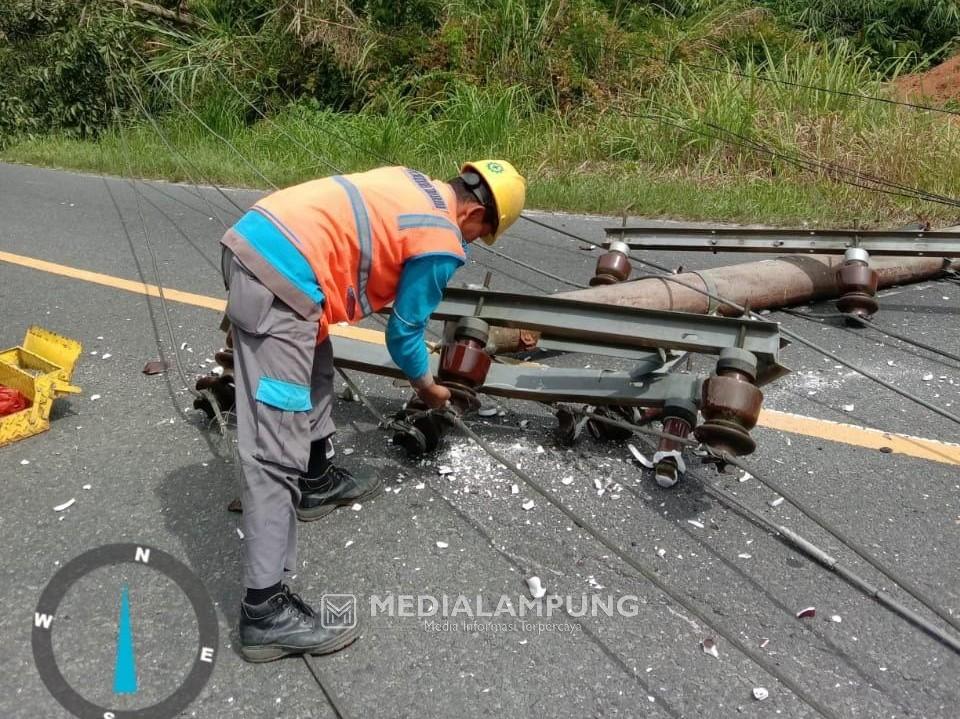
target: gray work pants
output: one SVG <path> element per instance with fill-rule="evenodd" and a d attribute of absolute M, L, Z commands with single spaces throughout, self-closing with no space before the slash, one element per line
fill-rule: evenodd
<path fill-rule="evenodd" d="M 228 291 L 227 313 L 233 334 L 236 392 L 237 434 L 242 477 L 242 546 L 244 587 L 265 588 L 281 581 L 285 571 L 296 571 L 297 523 L 295 508 L 300 498 L 298 479 L 307 471 L 311 442 L 330 436 L 336 430 L 331 417 L 333 385 L 333 354 L 329 339 L 317 345 L 318 322 L 304 320 L 260 282 L 228 251 L 224 251 L 222 267 Z M 302 393 L 309 387 L 309 409 L 298 403 L 298 387 Z M 266 392 L 267 388 L 290 390 L 286 393 Z"/>

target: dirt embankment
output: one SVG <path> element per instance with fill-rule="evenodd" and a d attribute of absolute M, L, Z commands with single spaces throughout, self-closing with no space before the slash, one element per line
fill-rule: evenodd
<path fill-rule="evenodd" d="M 907 75 L 898 78 L 894 83 L 897 90 L 897 94 L 904 99 L 915 100 L 923 98 L 939 102 L 944 102 L 952 100 L 960 100 L 960 53 L 925 72 Z"/>

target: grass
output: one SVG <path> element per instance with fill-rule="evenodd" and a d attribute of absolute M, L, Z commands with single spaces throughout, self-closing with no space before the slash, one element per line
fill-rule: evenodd
<path fill-rule="evenodd" d="M 898 200 L 825 181 L 777 180 L 748 176 L 720 181 L 683 173 L 658 173 L 629 161 L 544 168 L 529 179 L 528 207 L 597 214 L 629 214 L 653 217 L 790 225 L 853 226 L 891 225 L 923 217 L 951 221 L 957 217 L 946 208 Z M 60 137 L 24 141 L 0 152 L 3 160 L 121 176 L 126 170 L 123 152 L 129 152 L 133 170 L 138 177 L 270 189 L 268 184 L 213 137 L 175 135 L 177 147 L 189 156 L 203 177 L 187 168 L 145 127 L 138 127 L 126 132 L 125 145 L 118 134 L 107 135 L 98 142 L 86 142 Z M 289 141 L 272 131 L 258 126 L 230 138 L 244 154 L 251 153 L 264 175 L 280 187 L 331 172 Z M 338 168 L 351 172 L 383 164 L 341 143 L 313 138 L 309 145 L 325 151 Z M 421 152 L 402 154 L 401 162 L 430 171 L 433 176 L 446 177 L 455 173 L 456 165 Z M 478 156 L 468 148 L 450 155 L 464 158 Z"/>
<path fill-rule="evenodd" d="M 461 160 L 493 156 L 509 157 L 528 177 L 530 207 L 581 212 L 796 225 L 802 223 L 837 226 L 891 226 L 916 219 L 955 224 L 960 214 L 955 207 L 883 195 L 836 182 L 832 172 L 801 169 L 783 160 L 715 138 L 719 126 L 784 154 L 813 157 L 913 187 L 952 196 L 960 183 L 960 127 L 941 116 L 821 92 L 704 71 L 680 63 L 657 67 L 657 82 L 642 90 L 565 112 L 545 110 L 523 86 L 485 87 L 452 82 L 442 97 L 429 99 L 383 94 L 374 107 L 356 113 L 338 113 L 296 103 L 277 111 L 269 121 L 247 122 L 250 111 L 236 91 L 222 87 L 220 95 L 186 98 L 202 118 L 256 164 L 266 180 L 191 117 L 171 113 L 160 120 L 165 134 L 199 171 L 198 181 L 249 187 L 284 186 L 338 170 L 350 172 L 392 162 L 413 166 L 442 179 L 455 174 Z M 4 160 L 122 175 L 127 151 L 135 174 L 144 177 L 186 181 L 198 174 L 168 149 L 143 118 L 131 118 L 124 131 L 109 131 L 94 143 L 53 135 L 7 143 L 0 155 Z M 759 72 L 782 80 L 874 95 L 886 93 L 864 57 L 843 49 L 826 53 L 816 46 L 804 46 L 787 55 L 761 57 L 762 70 L 749 61 L 735 67 L 748 74 Z"/>

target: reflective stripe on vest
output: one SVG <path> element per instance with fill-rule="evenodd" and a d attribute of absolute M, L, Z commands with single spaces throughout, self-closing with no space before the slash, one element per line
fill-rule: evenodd
<path fill-rule="evenodd" d="M 369 217 L 364 199 L 356 186 L 344 177 L 338 175 L 331 178 L 336 182 L 346 191 L 352 207 L 359 245 L 360 257 L 357 271 L 356 292 L 363 316 L 373 314 L 367 295 L 367 284 L 370 274 L 372 258 L 372 243 Z"/>
<path fill-rule="evenodd" d="M 454 232 L 460 242 L 462 242 L 462 235 L 458 226 L 445 218 L 436 215 L 420 214 L 404 214 L 398 216 L 398 229 L 403 230 L 418 228 L 434 228 L 447 229 Z"/>

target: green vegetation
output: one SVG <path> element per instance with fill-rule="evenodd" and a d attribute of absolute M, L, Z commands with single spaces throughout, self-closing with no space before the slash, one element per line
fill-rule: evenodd
<path fill-rule="evenodd" d="M 14 80 L 0 87 L 0 158 L 119 174 L 128 159 L 141 176 L 267 187 L 268 183 L 210 131 L 215 131 L 253 161 L 269 181 L 280 186 L 339 169 L 350 172 L 390 161 L 408 164 L 444 178 L 465 158 L 496 155 L 512 158 L 531 179 L 530 204 L 555 209 L 787 223 L 881 224 L 915 219 L 954 220 L 954 208 L 850 187 L 833 166 L 799 166 L 789 158 L 833 163 L 904 185 L 952 196 L 960 185 L 959 127 L 941 115 L 707 70 L 716 67 L 842 91 L 889 96 L 888 79 L 947 55 L 960 29 L 955 3 L 938 0 L 893 0 L 846 3 L 835 0 L 661 0 L 657 2 L 582 0 L 187 0 L 191 25 L 125 9 L 115 0 L 14 0 L 0 10 L 0 72 Z M 172 144 L 191 159 L 189 164 L 168 149 L 145 115 L 150 112 Z"/>

